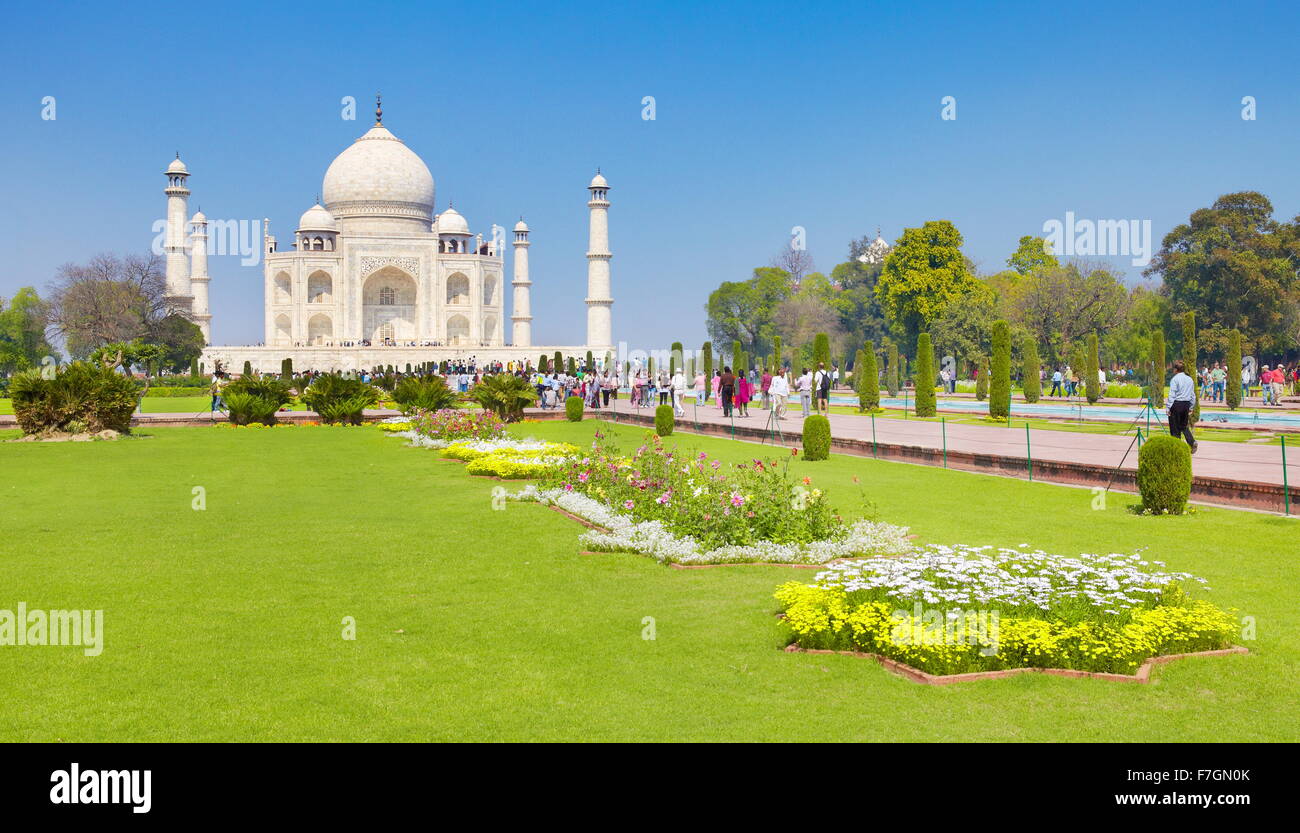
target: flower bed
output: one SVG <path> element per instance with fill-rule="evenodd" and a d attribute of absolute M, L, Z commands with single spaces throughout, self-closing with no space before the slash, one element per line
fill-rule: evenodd
<path fill-rule="evenodd" d="M 460 409 L 443 409 L 436 411 L 420 411 L 410 418 L 411 430 L 414 434 L 427 440 L 448 441 L 463 439 L 477 439 L 484 440 L 504 437 L 506 433 L 505 423 L 493 413 L 486 411 L 476 411 Z"/>
<path fill-rule="evenodd" d="M 803 543 L 762 540 L 744 544 L 731 544 L 710 548 L 695 537 L 677 533 L 661 519 L 637 521 L 625 507 L 620 510 L 577 491 L 558 488 L 539 489 L 531 484 L 510 497 L 554 506 L 603 529 L 591 530 L 579 537 L 583 544 L 595 551 L 638 553 L 652 557 L 662 563 L 693 564 L 779 563 L 794 564 L 824 564 L 834 559 L 870 555 L 893 557 L 911 551 L 907 528 L 865 520 L 846 525 L 835 539 Z"/>
<path fill-rule="evenodd" d="M 796 644 L 803 649 L 843 650 L 877 654 L 932 674 L 943 675 L 1017 668 L 1050 668 L 1131 675 L 1150 657 L 1227 648 L 1237 626 L 1234 616 L 1208 602 L 1189 598 L 1184 586 L 1204 581 L 1188 574 L 1164 571 L 1160 562 L 1147 563 L 1137 555 L 1083 555 L 1073 558 L 987 547 L 931 547 L 918 554 L 895 560 L 858 560 L 840 564 L 818 574 L 813 583 L 787 582 L 775 592 Z"/>
<path fill-rule="evenodd" d="M 535 478 L 548 470 L 564 465 L 570 456 L 581 453 L 577 447 L 566 443 L 545 442 L 531 439 L 518 440 L 507 439 L 459 441 L 451 444 L 442 450 L 442 456 L 467 462 L 466 471 L 472 475 L 493 476 L 508 479 Z"/>

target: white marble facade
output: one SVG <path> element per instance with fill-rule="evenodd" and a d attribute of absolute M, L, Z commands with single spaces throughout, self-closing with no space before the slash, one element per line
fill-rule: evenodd
<path fill-rule="evenodd" d="M 580 355 L 589 349 L 601 356 L 611 347 L 607 185 L 600 175 L 591 183 L 591 232 L 588 259 L 588 344 L 561 346 L 532 346 L 528 260 L 528 226 L 521 221 L 513 228 L 514 272 L 509 287 L 505 283 L 506 232 L 494 225 L 488 235 L 472 232 L 467 220 L 452 205 L 435 215 L 435 181 L 422 159 L 382 125 L 382 112 L 377 109 L 375 125 L 334 159 L 325 174 L 320 201 L 301 216 L 292 238 L 283 248 L 264 223 L 264 342 L 254 347 L 208 347 L 202 359 L 210 369 L 217 360 L 236 373 L 245 360 L 261 371 L 278 371 L 282 358 L 293 358 L 295 368 L 325 370 L 420 362 L 473 356 L 480 360 L 533 361 L 558 349 L 567 355 Z M 176 295 L 186 294 L 178 259 L 175 274 L 169 261 L 169 283 L 177 283 Z M 169 200 L 176 204 L 189 195 L 176 193 L 183 180 L 169 178 Z M 513 315 L 507 317 L 507 289 L 512 294 Z"/>

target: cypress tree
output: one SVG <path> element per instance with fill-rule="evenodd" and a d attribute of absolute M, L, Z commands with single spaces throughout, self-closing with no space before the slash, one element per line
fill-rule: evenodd
<path fill-rule="evenodd" d="M 1039 376 L 1040 362 L 1036 340 L 1031 335 L 1027 335 L 1022 339 L 1023 373 L 1023 391 L 1026 402 L 1031 403 L 1037 402 L 1041 396 L 1041 381 Z"/>
<path fill-rule="evenodd" d="M 887 364 L 885 377 L 887 389 L 891 397 L 897 396 L 899 391 L 899 382 L 900 378 L 899 367 L 899 356 L 897 344 L 892 339 L 888 341 Z"/>
<path fill-rule="evenodd" d="M 1152 403 L 1163 403 L 1165 392 L 1165 342 L 1163 330 L 1157 329 L 1153 334 L 1152 338 L 1150 359 L 1151 369 L 1148 385 L 1148 397 Z"/>
<path fill-rule="evenodd" d="M 878 370 L 873 342 L 868 340 L 859 352 L 855 370 L 860 411 L 877 410 L 880 402 Z"/>
<path fill-rule="evenodd" d="M 979 362 L 979 372 L 977 377 L 975 390 L 977 401 L 985 401 L 988 397 L 990 366 L 988 356 L 981 356 Z"/>
<path fill-rule="evenodd" d="M 1194 312 L 1189 310 L 1183 315 L 1183 359 L 1185 366 L 1185 371 L 1195 380 L 1197 379 L 1198 355 Z M 1200 418 L 1199 396 L 1195 396 L 1189 419 L 1191 424 L 1198 422 Z"/>
<path fill-rule="evenodd" d="M 538 369 L 539 373 L 545 374 L 549 372 L 549 368 L 548 357 L 543 354 L 539 359 Z"/>
<path fill-rule="evenodd" d="M 781 357 L 782 341 L 781 336 L 778 335 L 773 338 L 773 348 L 772 363 L 773 361 L 772 373 L 777 374 L 781 373 L 782 369 L 782 355 Z"/>
<path fill-rule="evenodd" d="M 916 370 L 914 378 L 915 394 L 915 412 L 918 417 L 932 417 L 936 415 L 935 374 L 933 368 L 934 357 L 930 333 L 923 332 L 918 337 L 917 347 Z"/>
<path fill-rule="evenodd" d="M 594 358 L 591 350 L 586 351 L 585 362 L 586 360 L 585 368 L 589 370 L 594 368 Z"/>
<path fill-rule="evenodd" d="M 706 378 L 705 391 L 706 400 L 711 395 L 714 366 L 713 354 L 711 341 L 707 341 L 702 345 L 703 367 Z"/>
<path fill-rule="evenodd" d="M 563 356 L 560 351 L 554 351 L 553 360 L 553 371 L 556 373 L 560 373 L 564 366 Z"/>
<path fill-rule="evenodd" d="M 571 376 L 576 375 L 576 362 L 573 356 L 569 356 L 567 362 L 567 374 Z"/>
<path fill-rule="evenodd" d="M 281 377 L 284 381 L 288 381 L 292 379 L 293 370 L 292 369 L 292 358 L 287 357 L 282 359 L 281 370 Z"/>
<path fill-rule="evenodd" d="M 252 377 L 252 369 L 250 361 L 247 360 L 244 362 L 242 375 L 248 377 Z"/>
<path fill-rule="evenodd" d="M 820 365 L 824 365 L 826 370 L 829 372 L 831 367 L 830 344 L 827 333 L 817 333 L 814 338 L 812 353 L 812 362 L 814 371 Z"/>
<path fill-rule="evenodd" d="M 1229 343 L 1227 355 L 1226 404 L 1230 410 L 1234 410 L 1241 404 L 1242 396 L 1241 378 L 1242 374 L 1241 335 L 1239 330 L 1234 329 L 1229 332 Z"/>
<path fill-rule="evenodd" d="M 683 345 L 679 342 L 673 342 L 671 346 L 670 359 L 670 376 L 675 374 L 680 367 L 681 369 L 683 362 Z"/>
<path fill-rule="evenodd" d="M 992 344 L 992 354 L 990 362 L 989 397 L 989 415 L 997 419 L 1010 419 L 1011 390 L 1010 374 L 1011 358 L 1011 341 L 1009 324 L 1004 320 L 998 320 L 993 323 L 991 340 Z"/>
<path fill-rule="evenodd" d="M 195 377 L 200 375 L 200 366 L 197 358 L 191 360 L 190 367 L 190 373 L 191 377 Z"/>
<path fill-rule="evenodd" d="M 1084 369 L 1085 377 L 1084 381 L 1086 397 L 1090 404 L 1095 404 L 1101 397 L 1101 388 L 1099 376 L 1099 341 L 1096 332 L 1088 334 Z"/>

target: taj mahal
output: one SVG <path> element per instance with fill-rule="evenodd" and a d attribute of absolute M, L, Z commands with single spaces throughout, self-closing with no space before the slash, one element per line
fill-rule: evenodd
<path fill-rule="evenodd" d="M 167 168 L 165 255 L 167 306 L 196 322 L 208 343 L 200 360 L 210 369 L 218 363 L 237 373 L 246 361 L 260 372 L 280 372 L 282 359 L 291 359 L 295 370 L 344 370 L 472 357 L 479 361 L 532 362 L 556 352 L 581 357 L 589 350 L 600 359 L 613 349 L 607 180 L 598 172 L 588 185 L 589 241 L 587 254 L 586 343 L 534 346 L 530 311 L 529 228 L 522 218 L 513 228 L 511 298 L 508 320 L 505 299 L 505 234 L 498 225 L 485 240 L 451 204 L 435 215 L 435 181 L 424 161 L 382 124 L 383 111 L 377 104 L 375 125 L 335 158 L 326 170 L 318 202 L 301 215 L 291 242 L 284 249 L 263 220 L 264 343 L 254 346 L 212 346 L 207 265 L 208 219 L 200 212 L 188 216 L 188 169 L 178 156 Z"/>

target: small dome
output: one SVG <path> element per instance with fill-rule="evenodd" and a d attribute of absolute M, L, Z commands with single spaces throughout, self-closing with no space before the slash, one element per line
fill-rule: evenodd
<path fill-rule="evenodd" d="M 514 226 L 514 231 L 519 232 L 526 232 L 530 230 L 527 225 L 521 218 L 519 222 Z"/>
<path fill-rule="evenodd" d="M 453 208 L 450 207 L 437 216 L 435 227 L 437 234 L 458 235 L 470 235 L 470 230 L 466 219 Z"/>
<path fill-rule="evenodd" d="M 337 232 L 338 228 L 336 220 L 331 213 L 318 203 L 301 215 L 298 227 L 298 231 L 326 231 Z"/>
<path fill-rule="evenodd" d="M 207 220 L 206 216 L 201 212 L 201 211 L 197 211 L 191 219 L 191 223 L 196 225 L 201 224 L 206 224 Z"/>
<path fill-rule="evenodd" d="M 608 186 L 607 180 L 598 172 L 596 176 L 591 181 L 589 188 L 607 188 Z"/>
<path fill-rule="evenodd" d="M 167 173 L 183 173 L 187 174 L 188 170 L 185 164 L 180 159 L 178 155 L 167 167 Z"/>

